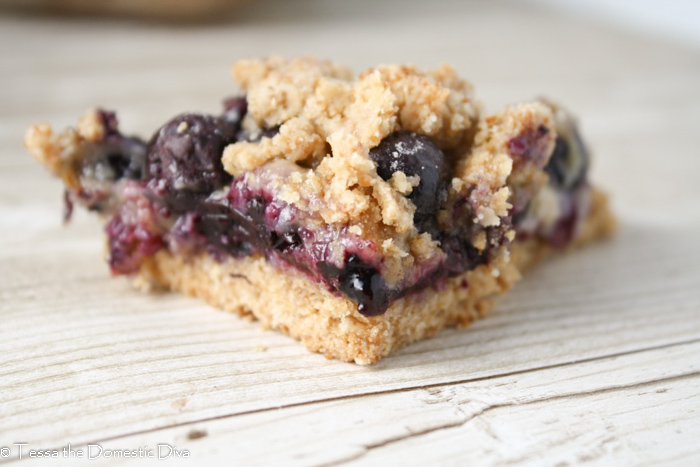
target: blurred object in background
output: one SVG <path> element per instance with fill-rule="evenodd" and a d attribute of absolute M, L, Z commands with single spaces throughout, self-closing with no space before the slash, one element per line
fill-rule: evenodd
<path fill-rule="evenodd" d="M 213 19 L 230 14 L 232 7 L 245 2 L 245 0 L 0 0 L 0 6 L 7 7 L 21 11 L 96 15 L 103 15 L 184 21 Z"/>

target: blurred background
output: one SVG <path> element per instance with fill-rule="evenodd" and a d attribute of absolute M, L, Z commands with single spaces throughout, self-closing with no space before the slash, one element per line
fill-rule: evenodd
<path fill-rule="evenodd" d="M 641 217 L 650 204 L 665 208 L 671 192 L 678 198 L 696 194 L 692 185 L 678 183 L 677 168 L 656 166 L 654 159 L 640 154 L 695 151 L 688 145 L 668 137 L 670 131 L 692 131 L 700 125 L 700 112 L 690 96 L 697 96 L 700 49 L 700 2 L 692 0 L 518 0 L 504 1 L 452 0 L 428 1 L 350 0 L 113 0 L 98 2 L 87 0 L 0 0 L 0 66 L 1 72 L 0 145 L 2 159 L 26 182 L 38 171 L 20 147 L 22 135 L 29 124 L 44 120 L 59 128 L 74 123 L 84 110 L 97 105 L 116 110 L 124 131 L 147 137 L 173 115 L 185 111 L 219 112 L 221 99 L 238 92 L 229 75 L 229 65 L 240 57 L 312 54 L 347 64 L 358 72 L 383 62 L 409 62 L 428 69 L 447 61 L 476 86 L 476 94 L 490 112 L 504 105 L 544 95 L 564 104 L 580 117 L 583 132 L 597 156 L 592 177 L 610 188 L 632 162 L 637 169 L 635 182 L 614 196 L 616 203 L 638 209 Z M 688 170 L 700 168 L 688 158 Z"/>
<path fill-rule="evenodd" d="M 200 0 L 195 2 L 188 0 L 112 0 L 98 2 L 87 0 L 1 0 L 0 5 L 9 10 L 48 14 L 97 15 L 147 19 L 155 21 L 173 21 L 184 22 L 222 20 L 229 20 L 248 16 L 256 7 L 263 10 L 253 14 L 268 13 L 267 8 L 273 4 L 301 4 L 302 2 L 292 0 L 272 1 L 259 0 L 255 2 L 247 0 Z M 700 45 L 700 29 L 697 22 L 700 17 L 700 3 L 691 0 L 521 0 L 521 3 L 530 3 L 568 10 L 609 22 L 658 33 Z M 336 0 L 323 3 L 337 6 L 344 2 Z M 318 5 L 318 1 L 308 2 Z"/>

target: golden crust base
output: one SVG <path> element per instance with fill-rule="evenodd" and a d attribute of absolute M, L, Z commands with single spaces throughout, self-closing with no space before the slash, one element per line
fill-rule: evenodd
<path fill-rule="evenodd" d="M 272 266 L 262 257 L 248 257 L 219 263 L 206 254 L 190 257 L 161 251 L 143 265 L 136 280 L 136 285 L 169 289 L 202 298 L 215 307 L 256 318 L 265 328 L 279 330 L 303 342 L 309 350 L 322 353 L 328 357 L 361 364 L 374 363 L 391 352 L 411 342 L 432 336 L 447 326 L 465 326 L 488 312 L 496 296 L 505 292 L 520 278 L 520 271 L 528 269 L 554 251 L 539 241 L 532 239 L 513 243 L 510 262 L 504 254 L 500 259 L 393 302 L 385 314 L 375 317 L 366 317 L 357 312 L 355 304 L 343 296 L 336 296 L 321 285 L 292 270 L 284 271 Z M 577 246 L 614 232 L 615 222 L 608 209 L 606 196 L 594 190 L 590 215 L 573 246 Z"/>

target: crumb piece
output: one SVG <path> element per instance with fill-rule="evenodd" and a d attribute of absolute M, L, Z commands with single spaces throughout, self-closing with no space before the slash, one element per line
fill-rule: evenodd
<path fill-rule="evenodd" d="M 407 177 L 405 173 L 400 171 L 398 171 L 393 173 L 392 177 L 389 182 L 392 187 L 401 194 L 405 196 L 410 194 L 416 186 L 418 186 L 420 182 L 420 176 L 413 176 Z"/>
<path fill-rule="evenodd" d="M 94 142 L 101 140 L 105 134 L 105 128 L 99 116 L 98 111 L 93 109 L 85 113 L 79 120 L 76 129 L 80 136 L 87 141 Z"/>
<path fill-rule="evenodd" d="M 353 225 L 348 228 L 348 231 L 354 235 L 361 236 L 363 232 L 362 228 L 358 225 Z"/>
<path fill-rule="evenodd" d="M 486 232 L 484 231 L 480 231 L 474 236 L 473 246 L 479 250 L 479 251 L 483 251 L 487 246 L 487 241 Z"/>

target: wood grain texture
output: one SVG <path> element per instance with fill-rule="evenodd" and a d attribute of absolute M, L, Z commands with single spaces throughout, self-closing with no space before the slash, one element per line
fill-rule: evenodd
<path fill-rule="evenodd" d="M 510 3 L 452 1 L 432 9 L 419 2 L 383 3 L 368 13 L 370 2 L 276 2 L 248 7 L 235 23 L 181 28 L 115 22 L 16 17 L 0 18 L 0 442 L 0 447 L 23 441 L 37 449 L 98 442 L 107 448 L 131 449 L 166 442 L 191 451 L 193 459 L 205 463 L 317 465 L 443 462 L 448 465 L 695 464 L 699 462 L 700 310 L 700 156 L 696 139 L 700 118 L 700 53 L 650 38 L 637 37 Z M 475 84 L 488 109 L 544 93 L 574 109 L 596 154 L 593 178 L 610 191 L 623 228 L 615 239 L 543 264 L 501 301 L 492 315 L 464 332 L 455 330 L 413 345 L 369 368 L 331 361 L 307 352 L 300 344 L 183 296 L 138 294 L 122 279 L 111 279 L 103 262 L 99 222 L 80 212 L 66 229 L 60 225 L 61 189 L 20 148 L 25 127 L 38 120 L 66 126 L 95 103 L 117 109 L 127 131 L 146 134 L 174 114 L 186 110 L 215 111 L 222 96 L 236 92 L 228 77 L 228 65 L 238 57 L 271 54 L 311 53 L 345 62 L 359 70 L 379 63 L 410 61 L 429 68 L 447 60 Z"/>

